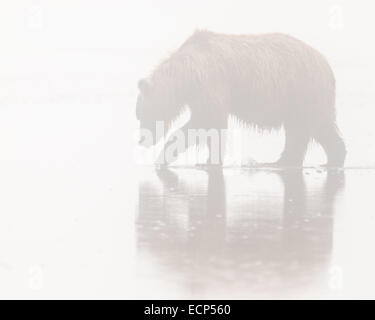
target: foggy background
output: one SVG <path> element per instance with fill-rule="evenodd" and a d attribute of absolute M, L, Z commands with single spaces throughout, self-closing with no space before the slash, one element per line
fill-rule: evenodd
<path fill-rule="evenodd" d="M 72 296 L 137 297 L 143 295 L 150 282 L 135 279 L 135 244 L 134 213 L 137 205 L 139 168 L 134 161 L 134 135 L 138 124 L 135 118 L 135 107 L 138 80 L 146 76 L 198 28 L 227 33 L 253 33 L 276 32 L 287 33 L 308 43 L 326 56 L 336 76 L 338 121 L 348 148 L 346 167 L 373 167 L 375 163 L 375 137 L 374 116 L 375 72 L 373 31 L 375 27 L 373 17 L 374 4 L 370 1 L 195 1 L 180 2 L 170 0 L 150 1 L 103 1 L 91 0 L 39 1 L 3 0 L 0 6 L 0 297 L 60 297 Z M 255 136 L 248 154 L 258 160 L 275 160 L 282 149 L 283 137 L 276 134 L 262 138 Z M 309 153 L 309 161 L 314 164 L 325 162 L 321 148 L 313 147 Z M 154 284 L 161 293 L 166 289 Z M 358 187 L 367 189 L 359 181 Z"/>

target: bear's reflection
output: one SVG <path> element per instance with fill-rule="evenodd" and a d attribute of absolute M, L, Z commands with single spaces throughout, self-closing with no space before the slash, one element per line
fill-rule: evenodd
<path fill-rule="evenodd" d="M 165 169 L 157 172 L 160 185 L 152 184 L 148 178 L 140 184 L 137 224 L 137 254 L 151 257 L 159 277 L 165 277 L 165 281 L 172 281 L 190 293 L 198 295 L 214 291 L 230 294 L 233 289 L 233 296 L 244 296 L 254 294 L 282 294 L 312 285 L 328 288 L 329 281 L 328 276 L 333 240 L 333 220 L 335 199 L 338 192 L 344 185 L 344 173 L 339 171 L 320 172 L 295 170 L 271 171 L 248 170 L 234 172 L 213 168 L 206 171 L 190 170 L 173 171 Z"/>

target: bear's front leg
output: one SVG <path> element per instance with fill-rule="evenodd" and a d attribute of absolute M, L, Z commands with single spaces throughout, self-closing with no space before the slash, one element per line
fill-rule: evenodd
<path fill-rule="evenodd" d="M 190 147 L 189 143 L 188 134 L 189 129 L 191 129 L 191 125 L 189 122 L 181 128 L 173 132 L 166 142 L 158 156 L 156 161 L 156 165 L 163 167 L 167 167 L 172 163 L 176 161 L 179 155 L 184 152 Z"/>
<path fill-rule="evenodd" d="M 207 139 L 208 156 L 207 160 L 206 165 L 217 166 L 222 166 L 224 161 L 225 152 L 226 146 L 226 134 L 225 130 L 221 130 L 219 129 L 218 135 L 218 139 L 214 141 L 210 138 Z"/>
<path fill-rule="evenodd" d="M 207 124 L 206 122 L 204 125 L 206 137 L 206 145 L 208 149 L 208 157 L 205 165 L 214 166 L 222 166 L 224 162 L 226 148 L 227 136 L 228 119 L 226 113 L 221 111 L 219 107 L 219 113 L 211 116 L 211 118 L 206 117 Z"/>

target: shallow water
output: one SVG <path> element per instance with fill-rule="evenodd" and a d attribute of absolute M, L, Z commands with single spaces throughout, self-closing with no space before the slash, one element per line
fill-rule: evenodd
<path fill-rule="evenodd" d="M 152 167 L 137 166 L 134 159 L 135 142 L 132 138 L 137 124 L 133 116 L 134 104 L 122 95 L 102 95 L 74 95 L 57 101 L 22 101 L 3 104 L 0 109 L 0 196 L 0 297 L 35 298 L 235 298 L 269 297 L 276 298 L 375 297 L 374 257 L 375 229 L 373 191 L 375 187 L 375 170 L 365 168 L 374 163 L 372 119 L 369 104 L 363 117 L 368 120 L 359 125 L 351 121 L 351 108 L 343 119 L 343 130 L 348 139 L 348 168 L 339 172 L 310 168 L 303 171 L 280 171 L 232 168 L 209 170 L 176 167 L 168 171 L 157 171 Z M 278 154 L 276 143 L 263 138 L 246 150 L 252 155 L 262 150 L 265 162 Z M 324 161 L 315 148 L 310 154 L 320 159 L 313 164 Z"/>
<path fill-rule="evenodd" d="M 135 132 L 138 127 L 135 117 L 136 86 L 143 61 L 128 67 L 123 51 L 90 51 L 35 55 L 37 62 L 49 57 L 58 70 L 35 75 L 1 76 L 0 133 L 0 297 L 41 298 L 197 298 L 305 297 L 375 298 L 374 254 L 375 230 L 374 207 L 375 169 L 375 152 L 373 114 L 373 82 L 369 58 L 360 66 L 337 63 L 339 125 L 348 147 L 347 169 L 342 172 L 326 172 L 320 169 L 306 169 L 302 172 L 227 168 L 222 171 L 181 168 L 158 172 L 154 168 L 137 166 Z M 276 160 L 283 147 L 283 134 L 249 136 L 244 156 L 244 164 L 250 157 L 260 161 Z M 314 146 L 309 150 L 306 165 L 325 162 L 323 151 Z M 93 62 L 103 66 L 108 71 L 93 69 Z M 40 63 L 28 63 L 30 67 L 40 68 Z M 152 56 L 146 50 L 144 56 Z"/>
<path fill-rule="evenodd" d="M 136 237 L 138 277 L 160 288 L 159 292 L 146 292 L 147 297 L 179 296 L 189 298 L 313 298 L 336 297 L 374 297 L 374 277 L 370 271 L 375 262 L 372 249 L 375 238 L 372 231 L 375 224 L 374 204 L 371 196 L 375 183 L 375 170 L 335 170 L 325 171 L 317 169 L 270 171 L 250 169 L 210 169 L 206 170 L 182 169 L 157 171 L 152 177 L 150 171 L 139 184 L 139 200 L 136 222 Z"/>
<path fill-rule="evenodd" d="M 199 298 L 304 297 L 375 298 L 374 253 L 375 234 L 374 203 L 375 171 L 365 168 L 375 168 L 374 93 L 375 49 L 372 32 L 374 23 L 372 3 L 315 0 L 309 4 L 297 0 L 260 2 L 240 1 L 118 1 L 101 2 L 97 1 L 20 1 L 2 1 L 0 5 L 0 37 L 2 48 L 0 55 L 0 298 Z M 197 29 L 236 34 L 274 32 L 288 33 L 308 43 L 327 57 L 336 75 L 338 124 L 346 141 L 348 153 L 345 172 L 327 172 L 318 169 L 284 172 L 231 168 L 220 171 L 176 168 L 162 172 L 137 165 L 135 135 L 138 126 L 135 112 L 138 80 L 144 78 Z M 240 159 L 233 143 L 229 143 L 228 153 L 235 165 L 276 160 L 283 147 L 283 134 L 275 133 L 248 136 Z M 315 165 L 326 160 L 320 147 L 313 146 L 307 153 L 306 165 Z"/>

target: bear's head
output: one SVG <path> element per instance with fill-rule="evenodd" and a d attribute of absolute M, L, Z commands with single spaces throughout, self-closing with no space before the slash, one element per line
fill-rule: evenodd
<path fill-rule="evenodd" d="M 164 136 L 157 131 L 157 121 L 159 126 L 163 126 L 163 129 L 168 130 L 174 118 L 178 115 L 179 109 L 177 105 L 173 90 L 169 87 L 154 84 L 151 80 L 145 79 L 139 81 L 138 85 L 139 91 L 136 107 L 136 114 L 137 118 L 140 122 L 140 126 L 142 130 L 147 130 L 152 136 L 152 142 L 147 143 L 143 143 L 142 138 L 140 142 L 147 147 L 157 144 Z"/>

